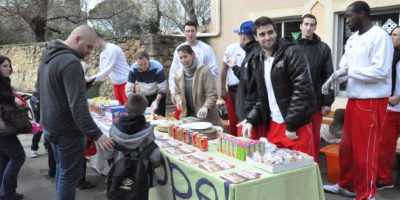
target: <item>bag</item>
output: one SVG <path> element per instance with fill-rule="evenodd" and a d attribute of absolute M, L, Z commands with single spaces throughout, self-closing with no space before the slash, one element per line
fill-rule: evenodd
<path fill-rule="evenodd" d="M 123 151 L 124 157 L 119 159 L 115 161 L 110 170 L 107 177 L 107 198 L 114 200 L 147 200 L 150 186 L 149 177 L 153 177 L 153 172 L 149 164 L 146 168 L 145 162 L 148 161 L 148 156 L 158 147 L 155 142 L 151 142 L 147 147 L 140 151 L 140 147 L 134 150 L 130 151 Z"/>
<path fill-rule="evenodd" d="M 221 104 L 219 105 L 218 106 L 218 111 L 219 115 L 222 120 L 228 120 L 228 116 L 227 111 L 226 104 Z"/>
<path fill-rule="evenodd" d="M 3 104 L 1 105 L 0 106 L 0 136 L 10 136 L 15 135 L 19 133 L 30 133 L 31 129 L 32 129 L 32 125 L 30 121 L 33 119 L 29 117 L 29 113 L 32 111 L 27 107 L 17 107 L 9 105 Z"/>
<path fill-rule="evenodd" d="M 97 152 L 96 146 L 94 142 L 90 137 L 86 136 L 86 146 L 84 154 L 85 155 L 83 156 L 87 158 L 92 156 L 96 154 Z"/>

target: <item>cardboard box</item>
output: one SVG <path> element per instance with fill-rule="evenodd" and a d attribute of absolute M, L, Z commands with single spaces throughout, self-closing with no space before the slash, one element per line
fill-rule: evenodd
<path fill-rule="evenodd" d="M 127 114 L 125 109 L 123 105 L 118 105 L 120 106 L 110 106 L 105 108 L 105 117 L 106 119 L 114 122 L 119 120 L 120 117 Z"/>

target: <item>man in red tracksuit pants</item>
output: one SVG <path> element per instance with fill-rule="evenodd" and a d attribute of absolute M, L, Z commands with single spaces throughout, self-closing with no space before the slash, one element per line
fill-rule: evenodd
<path fill-rule="evenodd" d="M 347 81 L 346 94 L 349 99 L 346 108 L 345 115 L 344 128 L 340 145 L 339 154 L 341 174 L 337 184 L 324 186 L 325 191 L 348 196 L 353 196 L 357 200 L 375 199 L 376 191 L 376 182 L 378 166 L 379 145 L 382 132 L 382 125 L 391 90 L 391 70 L 393 50 L 393 45 L 388 34 L 381 28 L 377 26 L 373 26 L 370 17 L 370 9 L 367 3 L 360 1 L 356 1 L 348 6 L 346 10 L 346 23 L 352 32 L 356 32 L 346 41 L 345 52 L 339 64 L 340 69 L 335 72 L 322 87 L 323 93 L 327 92 L 327 89 L 341 77 Z"/>
<path fill-rule="evenodd" d="M 309 70 L 308 65 L 303 53 L 296 47 L 294 42 L 288 40 L 283 38 L 278 38 L 276 26 L 269 17 L 260 17 L 254 23 L 253 32 L 262 49 L 251 61 L 250 69 L 254 72 L 250 82 L 249 95 L 246 100 L 246 105 L 252 105 L 252 108 L 247 115 L 246 120 L 240 123 L 244 126 L 242 131 L 243 135 L 248 137 L 252 137 L 251 132 L 255 125 L 263 124 L 265 129 L 263 136 L 278 147 L 282 147 L 301 151 L 315 157 L 315 149 L 313 137 L 311 119 L 316 107 L 315 97 Z"/>
<path fill-rule="evenodd" d="M 392 94 L 389 98 L 389 104 L 387 108 L 386 113 L 385 119 L 383 125 L 383 132 L 381 138 L 381 143 L 379 153 L 379 159 L 378 178 L 377 189 L 380 190 L 387 188 L 393 188 L 392 176 L 395 153 L 397 143 L 400 133 L 400 68 L 400 27 L 398 27 L 393 30 L 391 35 L 394 47 L 394 53 L 392 65 Z"/>

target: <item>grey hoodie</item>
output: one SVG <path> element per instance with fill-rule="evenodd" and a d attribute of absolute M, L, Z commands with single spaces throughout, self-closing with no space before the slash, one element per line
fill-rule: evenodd
<path fill-rule="evenodd" d="M 155 140 L 154 131 L 153 133 L 154 126 L 149 126 L 134 134 L 130 135 L 129 135 L 125 133 L 120 130 L 113 124 L 110 130 L 110 136 L 114 141 L 117 145 L 129 151 L 137 148 L 140 146 L 146 146 L 148 145 Z M 155 168 L 159 167 L 161 164 L 161 155 L 159 149 L 157 148 L 150 154 L 149 159 L 150 162 L 152 167 Z M 123 157 L 123 153 L 121 152 L 117 152 L 116 154 L 109 156 L 111 155 L 106 155 L 107 159 L 109 159 L 114 158 L 114 160 L 118 160 L 119 158 Z"/>
<path fill-rule="evenodd" d="M 150 125 L 134 134 L 129 135 L 125 133 L 120 130 L 113 124 L 110 130 L 110 136 L 114 141 L 118 147 L 128 151 L 135 149 L 139 147 L 144 147 L 148 145 L 155 140 L 154 131 L 154 126 Z M 152 170 L 162 165 L 161 161 L 162 162 L 161 158 L 161 154 L 158 148 L 153 151 L 148 158 L 148 162 L 144 162 L 147 169 L 150 165 Z M 116 161 L 125 156 L 121 151 L 116 151 L 110 152 L 104 151 L 104 157 L 108 160 L 114 159 Z M 153 180 L 149 180 L 151 187 L 157 185 L 157 181 L 156 176 L 152 176 Z"/>
<path fill-rule="evenodd" d="M 59 135 L 70 136 L 72 137 L 84 134 L 96 140 L 103 134 L 93 120 L 89 112 L 87 100 L 85 96 L 85 90 L 86 84 L 80 60 L 75 51 L 67 46 L 61 41 L 56 40 L 49 43 L 47 47 L 43 50 L 38 75 L 38 89 L 40 101 L 40 109 L 41 123 L 46 131 L 55 138 Z"/>

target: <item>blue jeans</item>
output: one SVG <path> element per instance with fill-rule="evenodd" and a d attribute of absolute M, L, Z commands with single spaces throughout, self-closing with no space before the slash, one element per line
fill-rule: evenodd
<path fill-rule="evenodd" d="M 0 197 L 11 198 L 16 194 L 17 182 L 18 175 L 21 168 L 26 158 L 24 150 L 17 136 L 12 136 L 10 137 L 0 137 Z"/>
<path fill-rule="evenodd" d="M 54 157 L 56 161 L 56 173 L 55 177 L 56 189 L 56 194 L 57 200 L 74 200 L 76 191 L 77 185 L 82 176 L 82 170 L 83 161 L 82 157 L 84 156 L 85 144 L 86 143 L 84 135 L 75 135 L 71 137 L 66 136 L 58 135 L 44 131 L 46 135 L 49 139 L 51 143 L 54 153 Z"/>

